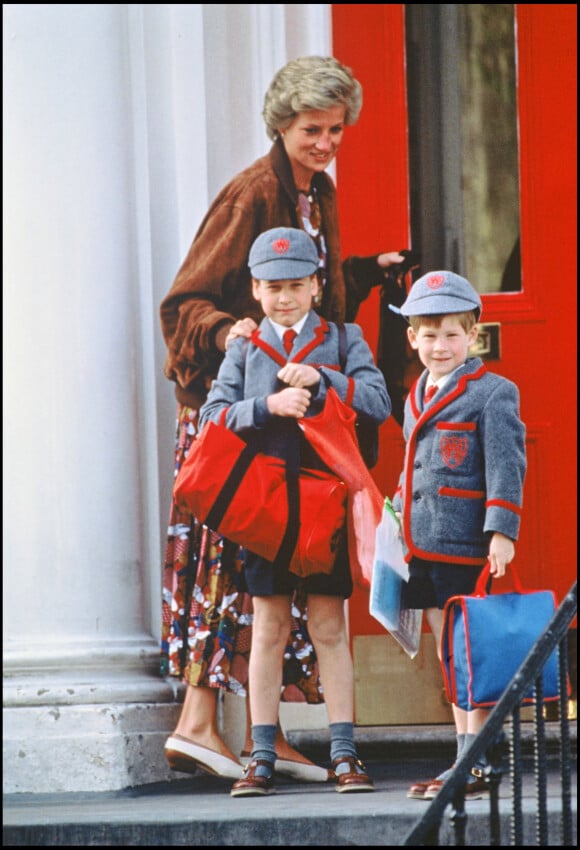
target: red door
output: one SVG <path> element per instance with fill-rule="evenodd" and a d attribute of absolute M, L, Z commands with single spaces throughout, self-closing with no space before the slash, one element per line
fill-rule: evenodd
<path fill-rule="evenodd" d="M 484 321 L 501 326 L 501 356 L 487 366 L 514 381 L 521 390 L 521 415 L 527 427 L 528 470 L 525 485 L 522 530 L 515 559 L 524 587 L 554 589 L 561 600 L 576 577 L 576 458 L 576 369 L 577 355 L 576 332 L 576 4 L 516 4 L 517 91 L 522 292 L 483 294 Z M 348 130 L 336 165 L 344 254 L 366 254 L 410 246 L 409 152 L 406 96 L 405 5 L 338 4 L 332 6 L 333 54 L 352 68 L 364 88 L 364 104 L 359 123 Z M 374 476 L 383 493 L 392 496 L 404 454 L 400 427 L 390 420 L 381 430 L 381 458 Z M 384 629 L 368 614 L 368 594 L 357 590 L 350 604 L 351 636 L 382 634 Z M 378 332 L 379 293 L 374 290 L 357 317 L 375 351 Z"/>

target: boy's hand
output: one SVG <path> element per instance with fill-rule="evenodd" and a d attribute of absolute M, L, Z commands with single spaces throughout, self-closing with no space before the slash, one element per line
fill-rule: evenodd
<path fill-rule="evenodd" d="M 252 319 L 247 317 L 236 321 L 230 328 L 226 337 L 225 344 L 225 349 L 227 350 L 230 343 L 237 337 L 245 337 L 249 338 L 257 326 L 256 322 Z"/>
<path fill-rule="evenodd" d="M 403 517 L 402 512 L 398 511 L 394 511 L 394 512 L 399 524 L 399 536 L 402 540 L 403 534 Z"/>
<path fill-rule="evenodd" d="M 320 380 L 320 373 L 313 367 L 306 364 L 296 363 L 288 363 L 278 371 L 277 377 L 283 382 L 291 387 L 311 387 L 318 384 Z"/>
<path fill-rule="evenodd" d="M 272 414 L 284 417 L 299 418 L 303 418 L 310 404 L 311 393 L 306 388 L 288 387 L 280 391 L 267 397 L 267 403 L 268 409 Z"/>
<path fill-rule="evenodd" d="M 491 539 L 489 550 L 490 574 L 496 577 L 501 577 L 505 574 L 507 565 L 513 560 L 515 553 L 515 546 L 512 540 L 499 532 L 495 532 Z"/>

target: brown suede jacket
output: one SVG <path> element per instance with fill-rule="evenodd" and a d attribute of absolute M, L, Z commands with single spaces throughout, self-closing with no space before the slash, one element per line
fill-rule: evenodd
<path fill-rule="evenodd" d="M 297 193 L 289 161 L 281 141 L 276 141 L 266 156 L 260 158 L 230 181 L 216 197 L 200 226 L 187 255 L 160 309 L 162 331 L 168 350 L 164 369 L 166 377 L 176 383 L 176 397 L 180 403 L 198 409 L 205 400 L 211 381 L 216 375 L 224 354 L 226 333 L 234 322 L 245 317 L 253 317 L 258 324 L 263 317 L 260 306 L 251 295 L 251 278 L 247 263 L 251 244 L 262 231 L 279 226 L 301 227 Z M 361 301 L 368 296 L 371 286 L 381 283 L 383 278 L 375 257 L 351 257 L 341 263 L 336 188 L 326 172 L 314 175 L 327 250 L 327 280 L 318 312 L 329 320 L 337 322 L 353 321 Z"/>

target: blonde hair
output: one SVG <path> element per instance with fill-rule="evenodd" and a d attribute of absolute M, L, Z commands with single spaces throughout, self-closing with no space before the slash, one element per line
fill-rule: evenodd
<path fill-rule="evenodd" d="M 409 324 L 416 333 L 422 325 L 434 327 L 439 327 L 444 319 L 451 315 L 458 320 L 465 333 L 469 333 L 477 323 L 475 311 L 471 310 L 458 313 L 448 314 L 449 313 L 420 316 L 413 316 L 409 317 Z"/>
<path fill-rule="evenodd" d="M 357 122 L 362 105 L 362 86 L 354 77 L 350 68 L 346 67 L 333 57 L 309 56 L 295 59 L 290 61 L 276 73 L 265 95 L 262 115 L 264 119 L 268 136 L 273 140 L 277 138 L 279 129 L 286 129 L 300 112 L 313 110 L 327 110 L 338 105 L 345 105 L 345 125 L 353 125 Z"/>

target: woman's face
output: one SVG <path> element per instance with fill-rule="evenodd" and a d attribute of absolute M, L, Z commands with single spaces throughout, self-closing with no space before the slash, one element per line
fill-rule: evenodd
<path fill-rule="evenodd" d="M 280 131 L 292 168 L 297 188 L 303 190 L 309 190 L 312 176 L 315 172 L 322 172 L 329 166 L 336 154 L 343 138 L 346 107 L 341 105 L 325 110 L 312 110 L 299 113 L 289 127 Z"/>

